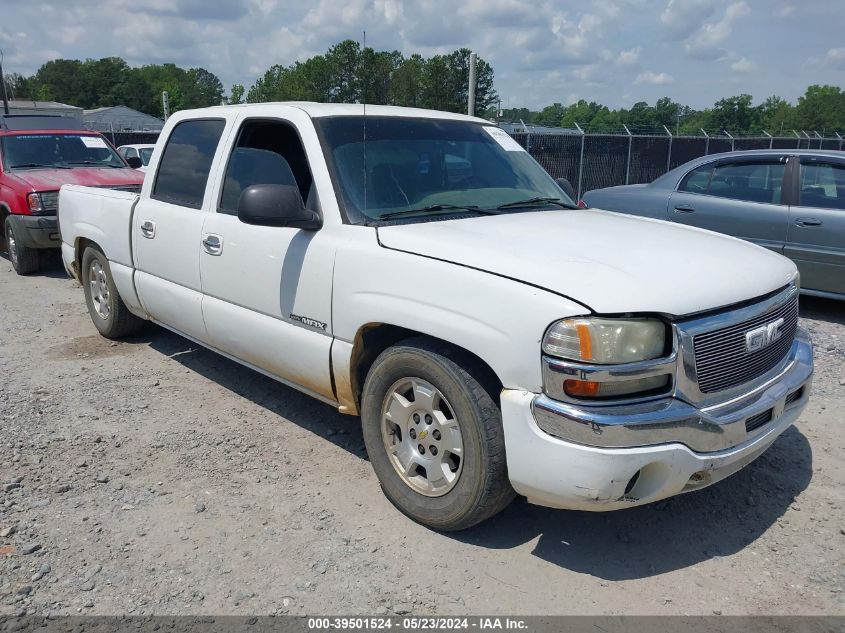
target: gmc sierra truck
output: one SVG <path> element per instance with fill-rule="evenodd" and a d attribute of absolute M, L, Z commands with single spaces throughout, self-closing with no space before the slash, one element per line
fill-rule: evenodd
<path fill-rule="evenodd" d="M 281 103 L 215 107 L 177 113 L 165 124 L 140 194 L 73 186 L 62 187 L 59 202 L 63 260 L 69 273 L 80 279 L 93 323 L 104 337 L 125 337 L 148 319 L 360 418 L 369 458 L 386 495 L 405 515 L 438 530 L 460 530 L 494 515 L 519 494 L 548 507 L 601 511 L 632 507 L 708 486 L 741 469 L 761 454 L 798 418 L 808 401 L 813 365 L 811 341 L 798 324 L 798 276 L 793 262 L 739 239 L 670 223 L 577 207 L 561 187 L 507 134 L 483 119 L 415 109 L 337 104 Z"/>
<path fill-rule="evenodd" d="M 58 191 L 62 184 L 78 184 L 99 187 L 108 187 L 138 192 L 144 176 L 129 166 L 114 150 L 101 134 L 86 130 L 75 118 L 53 115 L 0 115 L 0 241 L 4 242 L 15 272 L 22 275 L 36 272 L 40 266 L 40 251 L 44 249 L 58 249 L 61 243 L 56 218 Z"/>

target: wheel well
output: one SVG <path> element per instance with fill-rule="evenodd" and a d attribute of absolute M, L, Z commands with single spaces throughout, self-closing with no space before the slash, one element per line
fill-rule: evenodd
<path fill-rule="evenodd" d="M 410 329 L 388 324 L 375 323 L 362 326 L 356 335 L 350 362 L 351 384 L 356 406 L 360 411 L 360 404 L 363 387 L 366 377 L 375 361 L 382 352 L 402 341 L 417 338 L 424 338 L 444 344 L 453 350 L 454 354 L 453 360 L 479 375 L 474 376 L 495 402 L 499 404 L 499 396 L 503 386 L 501 381 L 493 369 L 481 358 L 462 347 L 448 341 Z"/>
<path fill-rule="evenodd" d="M 81 283 L 82 277 L 82 258 L 86 249 L 91 246 L 96 248 L 102 252 L 101 248 L 95 241 L 82 237 L 77 239 L 74 252 L 74 264 L 75 272 Z"/>
<path fill-rule="evenodd" d="M 11 212 L 9 208 L 6 204 L 0 203 L 0 244 L 5 244 L 5 221 L 7 217 Z"/>

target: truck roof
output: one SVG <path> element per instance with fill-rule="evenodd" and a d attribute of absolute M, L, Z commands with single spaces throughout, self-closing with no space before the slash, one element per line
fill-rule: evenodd
<path fill-rule="evenodd" d="M 221 109 L 237 108 L 249 111 L 253 109 L 265 112 L 268 106 L 279 106 L 299 108 L 313 118 L 337 116 L 360 116 L 364 114 L 364 104 L 323 103 L 299 101 L 271 102 L 216 106 L 194 111 L 198 114 L 202 112 L 212 113 Z M 490 124 L 486 119 L 455 113 L 436 110 L 395 106 L 377 105 L 366 104 L 366 114 L 370 116 L 420 118 L 431 118 L 466 121 Z"/>
<path fill-rule="evenodd" d="M 0 127 L 0 136 L 30 135 L 45 134 L 51 135 L 54 134 L 69 134 L 79 136 L 89 135 L 98 136 L 103 136 L 100 132 L 84 129 L 53 129 L 49 128 L 41 129 L 13 130 L 7 130 Z"/>
<path fill-rule="evenodd" d="M 63 131 L 67 130 L 78 131 L 87 131 L 81 121 L 75 118 L 61 115 L 39 114 L 27 114 L 23 115 L 15 114 L 0 114 L 0 132 L 13 131 Z"/>

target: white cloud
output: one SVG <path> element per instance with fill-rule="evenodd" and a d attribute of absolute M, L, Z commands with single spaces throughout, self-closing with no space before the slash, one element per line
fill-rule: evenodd
<path fill-rule="evenodd" d="M 674 81 L 672 76 L 665 72 L 656 73 L 652 71 L 646 71 L 639 74 L 636 78 L 634 83 L 639 84 L 664 85 L 670 84 Z"/>
<path fill-rule="evenodd" d="M 326 51 L 328 47 L 345 38 L 360 39 L 365 28 L 369 47 L 427 56 L 467 46 L 495 67 L 495 86 L 506 105 L 536 107 L 583 98 L 615 107 L 666 95 L 697 108 L 707 107 L 721 97 L 746 91 L 759 99 L 774 92 L 794 101 L 809 83 L 842 84 L 845 56 L 840 36 L 845 29 L 842 0 L 707 0 L 393 0 L 109 0 L 0 0 L 0 47 L 5 52 L 4 70 L 30 75 L 47 60 L 58 57 L 81 59 L 120 55 L 132 65 L 172 62 L 185 68 L 201 66 L 218 75 L 227 88 L 234 82 L 249 86 L 273 64 L 287 65 Z M 49 47 L 37 34 L 51 33 Z M 805 81 L 785 81 L 797 75 Z"/>
<path fill-rule="evenodd" d="M 684 40 L 685 51 L 692 56 L 704 58 L 714 58 L 719 55 L 720 47 L 732 34 L 735 22 L 751 13 L 751 9 L 746 1 L 742 0 L 728 5 L 720 19 L 712 22 L 706 22 Z"/>
<path fill-rule="evenodd" d="M 730 68 L 734 71 L 738 73 L 750 73 L 756 71 L 758 68 L 757 64 L 750 60 L 745 57 L 741 57 L 741 58 L 731 63 Z"/>
<path fill-rule="evenodd" d="M 687 36 L 691 33 L 714 12 L 714 0 L 670 0 L 660 16 L 660 20 L 676 38 L 681 39 Z"/>
<path fill-rule="evenodd" d="M 836 68 L 845 70 L 845 48 L 832 48 L 827 51 L 826 58 L 829 64 Z"/>
<path fill-rule="evenodd" d="M 620 51 L 615 60 L 618 65 L 627 67 L 635 65 L 638 63 L 641 51 L 641 46 L 637 46 L 631 49 Z"/>

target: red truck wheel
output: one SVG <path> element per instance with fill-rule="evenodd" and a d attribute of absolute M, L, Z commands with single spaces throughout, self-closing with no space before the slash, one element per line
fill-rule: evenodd
<path fill-rule="evenodd" d="M 24 246 L 15 238 L 14 231 L 10 217 L 5 220 L 5 240 L 8 253 L 15 271 L 20 275 L 26 275 L 37 271 L 40 267 L 40 255 L 38 250 Z"/>

